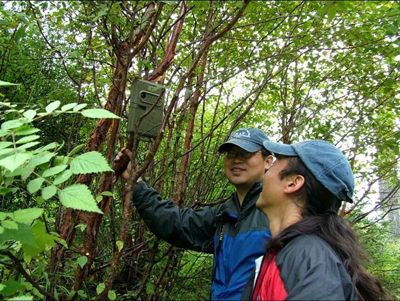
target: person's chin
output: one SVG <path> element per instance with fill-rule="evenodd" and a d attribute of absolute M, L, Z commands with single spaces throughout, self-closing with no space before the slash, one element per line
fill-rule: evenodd
<path fill-rule="evenodd" d="M 244 179 L 241 176 L 231 175 L 229 180 L 230 180 L 231 183 L 235 185 L 239 185 L 243 183 L 244 183 Z"/>

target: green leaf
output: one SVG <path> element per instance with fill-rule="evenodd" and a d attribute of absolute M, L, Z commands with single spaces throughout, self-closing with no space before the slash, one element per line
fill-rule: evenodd
<path fill-rule="evenodd" d="M 35 133 L 40 132 L 40 130 L 36 128 L 32 127 L 28 125 L 25 125 L 15 130 L 15 135 L 20 136 L 31 135 Z"/>
<path fill-rule="evenodd" d="M 7 229 L 18 229 L 18 225 L 15 221 L 9 220 L 3 220 L 2 222 L 2 226 Z"/>
<path fill-rule="evenodd" d="M 58 143 L 54 142 L 51 143 L 39 149 L 39 151 L 45 151 L 57 148 L 59 145 Z"/>
<path fill-rule="evenodd" d="M 0 157 L 4 157 L 2 156 L 10 153 L 13 153 L 14 151 L 14 149 L 12 148 L 6 148 L 4 149 L 0 149 Z"/>
<path fill-rule="evenodd" d="M 6 136 L 10 134 L 10 132 L 6 130 L 0 129 L 0 137 L 2 137 Z"/>
<path fill-rule="evenodd" d="M 66 181 L 73 175 L 72 171 L 69 169 L 67 170 L 66 170 L 60 175 L 55 178 L 53 182 L 54 185 L 58 185 L 65 182 Z"/>
<path fill-rule="evenodd" d="M 60 105 L 61 104 L 60 101 L 55 101 L 47 105 L 45 109 L 47 113 L 50 113 L 57 109 Z"/>
<path fill-rule="evenodd" d="M 12 298 L 6 300 L 13 301 L 29 301 L 33 300 L 33 296 L 29 295 L 19 295 Z"/>
<path fill-rule="evenodd" d="M 45 151 L 33 156 L 28 163 L 28 165 L 33 167 L 49 162 L 54 155 L 53 153 L 47 152 Z"/>
<path fill-rule="evenodd" d="M 54 165 L 69 164 L 70 159 L 72 159 L 72 158 L 65 156 L 56 156 L 54 160 Z"/>
<path fill-rule="evenodd" d="M 106 196 L 113 197 L 113 193 L 110 191 L 103 191 L 101 194 L 101 195 Z"/>
<path fill-rule="evenodd" d="M 4 233 L 1 234 L 0 240 L 7 241 L 7 240 L 14 241 L 20 241 L 23 252 L 23 256 L 25 261 L 29 262 L 31 258 L 36 256 L 42 251 L 38 245 L 35 239 L 34 235 L 32 231 L 32 226 L 27 224 L 19 223 L 18 225 L 18 229 L 5 229 Z"/>
<path fill-rule="evenodd" d="M 71 163 L 71 169 L 74 174 L 81 174 L 94 173 L 99 172 L 112 171 L 112 170 L 103 156 L 99 152 L 94 151 L 86 153 L 76 157 Z"/>
<path fill-rule="evenodd" d="M 49 199 L 55 195 L 57 191 L 57 187 L 53 185 L 51 185 L 42 189 L 42 193 L 41 195 L 44 200 L 45 200 Z"/>
<path fill-rule="evenodd" d="M 61 107 L 61 111 L 64 112 L 69 110 L 73 108 L 78 104 L 76 103 L 71 103 L 69 104 L 64 105 Z"/>
<path fill-rule="evenodd" d="M 22 151 L 20 150 L 25 150 L 37 145 L 41 143 L 37 141 L 35 142 L 30 142 L 22 145 L 18 147 L 17 146 L 17 150 Z"/>
<path fill-rule="evenodd" d="M 124 242 L 120 240 L 119 240 L 115 242 L 117 243 L 116 244 L 119 252 L 121 252 L 122 248 L 123 250 Z"/>
<path fill-rule="evenodd" d="M 71 150 L 68 154 L 68 156 L 72 156 L 76 154 L 82 149 L 84 148 L 86 144 L 81 144 L 77 146 Z"/>
<path fill-rule="evenodd" d="M 108 293 L 108 298 L 111 300 L 116 300 L 116 294 L 114 290 L 109 290 Z"/>
<path fill-rule="evenodd" d="M 337 12 L 337 11 L 336 7 L 334 3 L 331 3 L 328 7 L 327 11 L 328 19 L 328 23 L 330 23 L 335 16 Z"/>
<path fill-rule="evenodd" d="M 81 112 L 82 115 L 89 118 L 108 118 L 121 119 L 120 117 L 107 110 L 103 109 L 88 109 Z"/>
<path fill-rule="evenodd" d="M 86 107 L 88 105 L 84 103 L 82 104 L 80 104 L 74 107 L 73 110 L 75 112 L 77 112 L 82 109 Z"/>
<path fill-rule="evenodd" d="M 14 129 L 19 127 L 23 125 L 24 123 L 19 119 L 15 119 L 17 120 L 12 120 L 2 123 L 1 128 L 1 129 L 6 130 Z"/>
<path fill-rule="evenodd" d="M 55 241 L 57 241 L 59 237 L 57 235 L 49 234 L 48 234 L 45 226 L 43 222 L 39 220 L 36 220 L 33 225 L 32 228 L 32 233 L 34 237 L 36 243 L 39 248 L 40 251 L 44 251 L 48 250 L 55 245 Z"/>
<path fill-rule="evenodd" d="M 0 80 L 0 86 L 12 86 L 19 85 L 21 84 L 17 84 L 4 81 Z"/>
<path fill-rule="evenodd" d="M 36 116 L 37 112 L 34 110 L 30 110 L 32 109 L 25 111 L 23 114 L 23 116 L 30 120 L 31 120 Z"/>
<path fill-rule="evenodd" d="M 16 141 L 16 144 L 21 144 L 33 141 L 38 139 L 41 137 L 38 135 L 28 135 L 30 136 L 26 136 Z"/>
<path fill-rule="evenodd" d="M 18 282 L 13 279 L 9 279 L 7 280 L 3 280 L 5 281 L 1 283 L 5 286 L 1 291 L 1 294 L 5 296 L 9 296 L 14 294 L 23 290 L 24 288 L 22 284 Z"/>
<path fill-rule="evenodd" d="M 15 188 L 0 188 L 0 196 L 3 196 L 11 192 L 13 193 L 17 191 L 19 189 Z M 1 215 L 1 211 L 0 213 Z"/>
<path fill-rule="evenodd" d="M 154 287 L 153 283 L 149 282 L 146 284 L 146 290 L 147 294 L 151 294 L 150 295 L 154 293 Z"/>
<path fill-rule="evenodd" d="M 82 232 L 84 232 L 84 231 L 87 227 L 87 225 L 85 224 L 79 223 L 81 224 L 79 224 L 74 227 L 78 229 Z"/>
<path fill-rule="evenodd" d="M 67 249 L 68 249 L 68 245 L 66 241 L 63 239 L 59 237 L 55 236 L 54 235 L 54 240 L 63 246 Z"/>
<path fill-rule="evenodd" d="M 11 214 L 3 212 L 0 211 L 0 221 L 4 220 L 5 219 L 9 216 L 13 214 Z"/>
<path fill-rule="evenodd" d="M 77 260 L 77 262 L 82 269 L 87 262 L 88 262 L 88 258 L 85 256 L 80 256 Z"/>
<path fill-rule="evenodd" d="M 13 212 L 13 218 L 16 222 L 28 224 L 32 223 L 32 221 L 40 217 L 43 213 L 43 209 L 39 208 L 30 208 L 26 209 L 21 209 Z"/>
<path fill-rule="evenodd" d="M 20 173 L 21 177 L 22 180 L 25 181 L 28 179 L 33 172 L 34 170 L 34 168 L 32 167 L 26 166 L 28 167 L 23 168 Z"/>
<path fill-rule="evenodd" d="M 101 202 L 103 198 L 103 196 L 102 195 L 98 195 L 95 197 L 96 203 L 97 203 Z"/>
<path fill-rule="evenodd" d="M 16 109 L 9 109 L 3 112 L 7 113 L 5 114 L 11 113 L 20 112 Z"/>
<path fill-rule="evenodd" d="M 98 296 L 99 295 L 103 292 L 105 288 L 105 284 L 103 283 L 99 283 L 96 288 L 96 292 Z"/>
<path fill-rule="evenodd" d="M 64 164 L 63 165 L 59 165 L 48 169 L 43 172 L 42 176 L 45 177 L 49 177 L 59 173 L 66 169 L 69 166 Z"/>
<path fill-rule="evenodd" d="M 0 149 L 6 148 L 7 147 L 13 144 L 11 143 L 13 142 L 4 141 L 0 141 Z"/>
<path fill-rule="evenodd" d="M 37 178 L 35 179 L 30 181 L 27 185 L 28 192 L 32 194 L 36 192 L 40 189 L 42 184 L 43 184 L 44 180 L 43 178 Z"/>
<path fill-rule="evenodd" d="M 20 176 L 25 179 L 30 176 L 30 175 L 33 171 L 33 169 L 29 167 L 20 167 L 18 168 L 12 172 L 8 171 L 5 173 L 5 177 L 10 178 L 8 177 L 13 177 Z"/>
<path fill-rule="evenodd" d="M 61 202 L 65 207 L 70 208 L 92 212 L 94 212 L 102 214 L 102 211 L 98 208 L 94 199 L 91 193 L 86 185 L 80 184 L 76 184 L 69 186 L 58 192 L 59 198 Z"/>
<path fill-rule="evenodd" d="M 34 198 L 36 201 L 38 205 L 42 205 L 44 203 L 44 199 L 40 196 L 35 196 L 35 198 Z"/>
<path fill-rule="evenodd" d="M 82 300 L 88 300 L 88 297 L 85 291 L 83 290 L 78 290 L 77 294 L 78 292 L 79 298 L 80 296 Z"/>
<path fill-rule="evenodd" d="M 24 163 L 31 158 L 31 154 L 27 153 L 17 153 L 10 156 L 5 157 L 5 158 L 0 160 L 0 165 L 9 170 L 12 172 L 19 167 Z"/>

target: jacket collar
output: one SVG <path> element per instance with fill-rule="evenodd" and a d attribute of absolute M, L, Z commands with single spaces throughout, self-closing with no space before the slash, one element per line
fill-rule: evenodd
<path fill-rule="evenodd" d="M 255 182 L 248 192 L 245 197 L 242 206 L 240 206 L 239 200 L 236 192 L 232 194 L 231 200 L 226 203 L 225 209 L 222 215 L 226 219 L 234 222 L 238 219 L 239 215 L 244 216 L 248 214 L 254 207 L 262 188 L 262 182 Z"/>
<path fill-rule="evenodd" d="M 253 185 L 247 193 L 243 201 L 243 203 L 241 207 L 239 201 L 238 197 L 237 192 L 234 192 L 232 197 L 233 201 L 234 204 L 238 211 L 243 211 L 255 205 L 255 204 L 262 189 L 262 183 L 261 181 L 253 184 Z"/>

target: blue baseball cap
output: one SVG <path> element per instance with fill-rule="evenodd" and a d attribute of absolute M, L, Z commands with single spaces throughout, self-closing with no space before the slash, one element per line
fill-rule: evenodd
<path fill-rule="evenodd" d="M 264 141 L 263 145 L 265 149 L 274 154 L 288 156 L 298 156 L 303 163 L 319 182 L 336 197 L 341 200 L 353 203 L 354 181 L 354 176 L 350 165 L 347 159 L 340 150 L 333 145 L 323 140 L 309 140 L 298 143 L 290 144 L 281 144 L 268 141 Z"/>
<path fill-rule="evenodd" d="M 262 131 L 258 129 L 254 128 L 241 128 L 231 134 L 228 140 L 219 146 L 218 151 L 220 153 L 226 152 L 229 148 L 233 146 L 237 146 L 243 149 L 248 152 L 255 152 L 260 150 L 263 146 L 264 141 L 269 139 L 266 134 Z"/>

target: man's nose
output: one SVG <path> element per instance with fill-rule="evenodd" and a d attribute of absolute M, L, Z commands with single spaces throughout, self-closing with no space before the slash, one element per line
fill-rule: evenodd
<path fill-rule="evenodd" d="M 236 161 L 242 161 L 244 159 L 244 155 L 241 153 L 235 153 L 233 157 L 233 160 Z"/>

